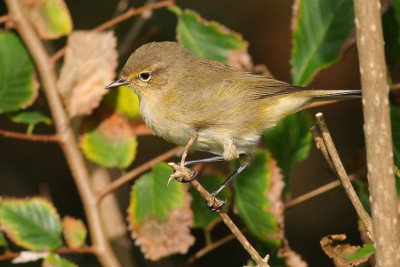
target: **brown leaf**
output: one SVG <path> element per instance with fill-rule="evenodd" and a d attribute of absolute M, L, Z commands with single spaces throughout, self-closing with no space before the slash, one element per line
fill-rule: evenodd
<path fill-rule="evenodd" d="M 104 87 L 114 78 L 117 64 L 116 38 L 112 32 L 100 32 L 76 31 L 69 36 L 66 50 L 64 63 L 62 67 L 58 87 L 69 112 L 70 117 L 72 117 L 90 114 L 99 104 L 103 96 L 107 91 Z"/>
<path fill-rule="evenodd" d="M 288 267 L 307 267 L 308 265 L 301 257 L 298 253 L 294 251 L 287 245 L 283 248 L 284 249 L 279 250 L 279 257 L 285 259 L 285 262 Z"/>
<path fill-rule="evenodd" d="M 341 244 L 347 237 L 343 234 L 339 234 L 337 235 L 329 235 L 322 238 L 320 242 L 321 246 L 323 250 L 334 262 L 335 266 L 340 267 L 350 267 L 357 266 L 362 263 L 368 260 L 368 257 L 352 261 L 345 258 L 345 257 L 350 255 L 356 252 L 361 247 L 357 246 L 353 246 L 349 244 Z"/>
<path fill-rule="evenodd" d="M 132 228 L 132 236 L 135 240 L 135 244 L 139 246 L 145 257 L 150 260 L 155 261 L 175 253 L 186 254 L 190 246 L 194 243 L 195 239 L 190 232 L 190 228 L 193 224 L 193 214 L 190 208 L 191 197 L 186 190 L 185 194 L 185 198 L 187 198 L 183 207 L 179 209 L 175 209 L 170 212 L 166 221 L 160 221 L 153 218 L 146 221 L 139 225 L 129 224 Z"/>
<path fill-rule="evenodd" d="M 69 216 L 65 216 L 62 221 L 64 236 L 67 243 L 68 247 L 73 248 L 77 248 L 81 247 L 84 243 L 86 238 L 87 232 L 86 226 L 84 224 L 80 219 L 77 219 Z"/>

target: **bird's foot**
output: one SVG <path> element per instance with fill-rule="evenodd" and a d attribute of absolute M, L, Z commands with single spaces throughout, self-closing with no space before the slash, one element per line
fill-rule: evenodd
<path fill-rule="evenodd" d="M 176 163 L 171 162 L 167 164 L 169 165 L 174 169 L 174 173 L 170 175 L 168 182 L 168 184 L 173 180 L 175 179 L 176 180 L 183 183 L 187 183 L 195 179 L 197 175 L 197 172 L 191 169 L 181 165 L 176 164 Z"/>
<path fill-rule="evenodd" d="M 207 199 L 206 202 L 207 207 L 212 211 L 217 213 L 221 212 L 224 207 L 226 203 L 226 200 L 222 200 L 216 197 L 217 196 L 213 193 L 211 193 L 211 198 Z"/>

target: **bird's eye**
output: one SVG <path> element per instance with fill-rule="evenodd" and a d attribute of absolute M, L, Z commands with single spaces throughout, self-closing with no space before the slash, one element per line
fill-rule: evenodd
<path fill-rule="evenodd" d="M 149 81 L 151 77 L 151 73 L 149 72 L 143 72 L 139 74 L 139 78 L 143 81 L 145 82 Z"/>

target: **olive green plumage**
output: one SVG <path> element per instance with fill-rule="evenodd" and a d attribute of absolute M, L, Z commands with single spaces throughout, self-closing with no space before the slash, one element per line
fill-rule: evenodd
<path fill-rule="evenodd" d="M 313 101 L 360 95 L 360 91 L 354 90 L 309 90 L 274 79 L 245 72 L 215 61 L 195 58 L 181 45 L 175 42 L 154 42 L 142 46 L 131 55 L 121 73 L 119 80 L 109 85 L 109 87 L 125 84 L 139 96 L 141 112 L 146 124 L 158 135 L 173 143 L 180 145 L 186 145 L 193 133 L 198 129 L 198 137 L 191 149 L 210 152 L 222 156 L 227 160 L 238 158 L 240 154 L 251 155 L 264 130 L 273 126 L 286 116 L 300 110 Z"/>

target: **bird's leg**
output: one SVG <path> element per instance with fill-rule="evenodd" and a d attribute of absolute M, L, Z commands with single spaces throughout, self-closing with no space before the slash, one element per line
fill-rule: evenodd
<path fill-rule="evenodd" d="M 217 196 L 224 188 L 232 182 L 234 178 L 244 170 L 248 165 L 248 163 L 241 163 L 241 165 L 224 181 L 218 189 L 211 193 L 209 194 L 212 195 L 214 197 L 212 202 L 207 202 L 207 206 L 213 211 L 219 212 L 223 207 L 225 205 L 225 201 L 218 199 Z"/>
<path fill-rule="evenodd" d="M 208 158 L 193 160 L 189 161 L 185 161 L 184 164 L 185 166 L 189 166 L 200 163 L 207 163 L 221 161 L 225 161 L 224 157 L 222 156 L 216 156 Z"/>
<path fill-rule="evenodd" d="M 198 130 L 196 130 L 191 137 L 185 147 L 182 155 L 180 165 L 176 164 L 177 163 L 170 162 L 169 165 L 174 168 L 175 172 L 169 177 L 168 184 L 169 184 L 171 180 L 176 179 L 177 181 L 186 183 L 189 182 L 195 178 L 197 174 L 195 171 L 185 167 L 185 163 L 188 152 L 190 148 L 196 140 L 198 136 Z"/>

